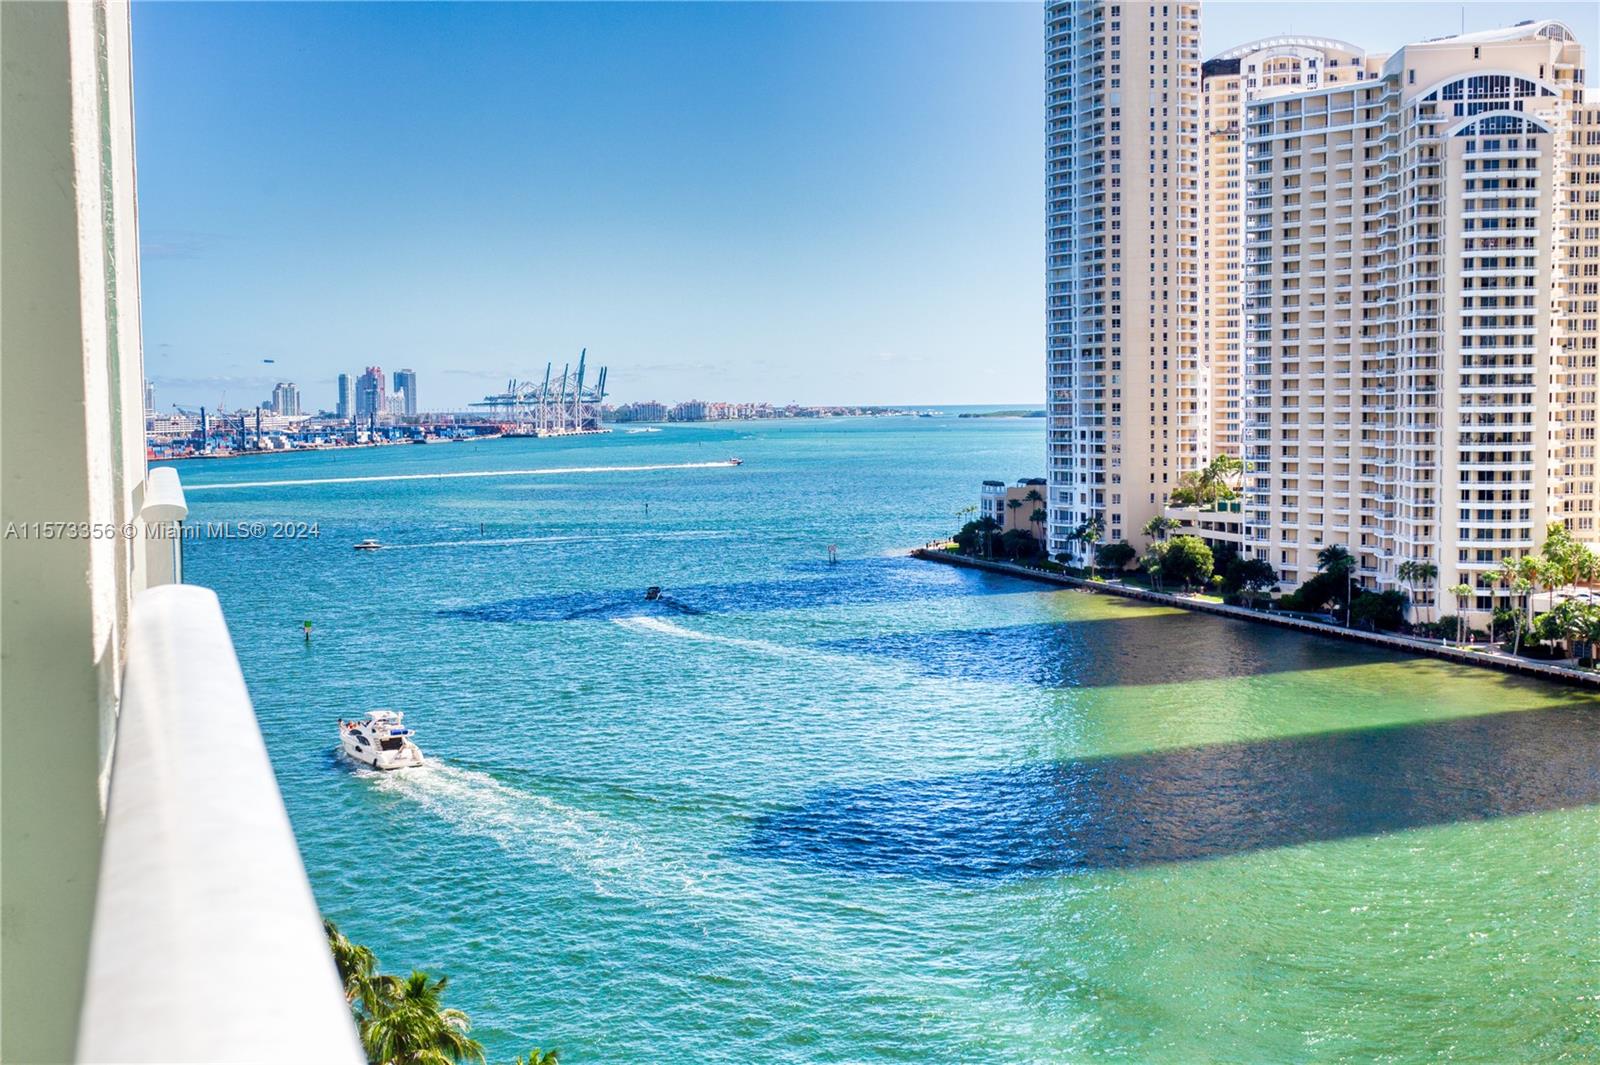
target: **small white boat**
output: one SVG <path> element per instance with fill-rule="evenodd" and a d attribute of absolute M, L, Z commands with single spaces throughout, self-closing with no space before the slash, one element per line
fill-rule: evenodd
<path fill-rule="evenodd" d="M 380 770 L 392 770 L 422 766 L 424 762 L 423 754 L 411 739 L 412 730 L 403 725 L 403 713 L 390 710 L 374 710 L 367 713 L 364 719 L 352 721 L 340 720 L 339 725 L 341 748 L 347 758 Z"/>
<path fill-rule="evenodd" d="M 381 549 L 382 545 L 377 539 L 365 539 L 354 545 L 354 549 L 360 551 L 368 551 Z"/>

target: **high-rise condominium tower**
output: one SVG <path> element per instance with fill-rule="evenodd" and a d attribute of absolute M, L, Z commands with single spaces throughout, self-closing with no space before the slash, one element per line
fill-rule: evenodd
<path fill-rule="evenodd" d="M 383 370 L 376 366 L 369 366 L 358 379 L 356 384 L 355 405 L 357 418 L 367 418 L 388 412 L 388 394 Z"/>
<path fill-rule="evenodd" d="M 1245 233 L 1243 186 L 1243 128 L 1247 101 L 1359 80 L 1371 75 L 1361 49 L 1342 41 L 1316 37 L 1292 35 L 1262 39 L 1233 48 L 1203 63 L 1201 90 L 1201 248 L 1200 351 L 1209 391 L 1209 455 L 1242 458 L 1244 409 L 1243 350 L 1244 317 L 1242 300 Z"/>
<path fill-rule="evenodd" d="M 273 410 L 279 415 L 300 415 L 300 404 L 298 388 L 293 382 L 278 382 L 274 388 L 271 402 Z"/>
<path fill-rule="evenodd" d="M 1248 388 L 1246 548 L 1271 562 L 1290 587 L 1314 574 L 1321 549 L 1342 544 L 1357 558 L 1357 579 L 1371 587 L 1405 587 L 1398 570 L 1408 560 L 1437 566 L 1437 578 L 1406 589 L 1425 614 L 1441 589 L 1464 583 L 1474 588 L 1468 610 L 1487 612 L 1508 595 L 1494 575 L 1501 560 L 1537 549 L 1551 521 L 1565 521 L 1580 538 L 1593 539 L 1595 399 L 1594 302 L 1582 289 L 1600 262 L 1583 259 L 1586 195 L 1599 200 L 1590 109 L 1582 105 L 1582 50 L 1561 23 L 1541 21 L 1410 45 L 1370 67 L 1372 77 L 1247 102 L 1245 129 L 1245 346 Z"/>
<path fill-rule="evenodd" d="M 401 369 L 394 372 L 393 386 L 396 393 L 403 393 L 403 409 L 399 412 L 408 415 L 416 415 L 418 411 L 416 385 L 416 371 L 409 369 Z"/>
<path fill-rule="evenodd" d="M 1051 553 L 1087 550 L 1075 531 L 1094 524 L 1105 541 L 1135 537 L 1183 473 L 1200 465 L 1210 451 L 1206 378 L 1199 337 L 1201 207 L 1199 197 L 1200 58 L 1198 2 L 1145 3 L 1068 0 L 1047 6 L 1047 388 Z"/>
<path fill-rule="evenodd" d="M 1423 42 L 1382 57 L 1335 39 L 1287 35 L 1244 44 L 1198 64 L 1199 5 L 1075 1 L 1047 7 L 1047 328 L 1050 551 L 1086 551 L 1077 531 L 1098 524 L 1101 539 L 1142 542 L 1141 527 L 1164 506 L 1182 474 L 1223 453 L 1244 458 L 1245 521 L 1230 535 L 1246 554 L 1270 560 L 1288 588 L 1316 573 L 1318 552 L 1335 543 L 1351 550 L 1362 584 L 1405 589 L 1426 617 L 1442 588 L 1468 583 L 1475 622 L 1510 595 L 1493 576 L 1501 560 L 1537 549 L 1550 522 L 1561 521 L 1580 539 L 1596 541 L 1600 276 L 1600 102 L 1584 99 L 1581 49 L 1566 26 L 1549 20 Z M 1432 580 L 1401 580 L 1406 561 L 1436 566 Z"/>
<path fill-rule="evenodd" d="M 337 417 L 343 420 L 349 420 L 354 414 L 354 385 L 352 377 L 348 374 L 342 373 L 338 375 L 337 384 L 338 391 L 336 409 Z"/>

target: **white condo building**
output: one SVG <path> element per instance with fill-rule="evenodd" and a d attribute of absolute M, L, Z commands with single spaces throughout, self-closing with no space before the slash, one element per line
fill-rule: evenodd
<path fill-rule="evenodd" d="M 1473 611 L 1490 610 L 1498 594 L 1492 572 L 1502 559 L 1537 549 L 1549 521 L 1567 521 L 1580 538 L 1593 540 L 1594 320 L 1582 321 L 1581 277 L 1567 278 L 1583 222 L 1573 220 L 1596 147 L 1578 144 L 1592 127 L 1582 102 L 1582 52 L 1564 25 L 1545 21 L 1415 44 L 1369 66 L 1376 76 L 1249 101 L 1245 129 L 1247 550 L 1270 561 L 1290 587 L 1316 572 L 1316 554 L 1329 544 L 1343 544 L 1357 559 L 1359 580 L 1374 588 L 1400 587 L 1396 569 L 1407 560 L 1431 562 L 1439 568 L 1433 588 L 1474 585 Z M 1412 592 L 1424 608 L 1435 594 L 1422 588 Z"/>
<path fill-rule="evenodd" d="M 1412 44 L 1387 57 L 1334 38 L 1265 37 L 1198 64 L 1199 5 L 1076 1 L 1047 7 L 1047 329 L 1050 552 L 1083 551 L 1073 532 L 1098 520 L 1103 540 L 1142 543 L 1141 526 L 1161 511 L 1181 475 L 1224 453 L 1245 459 L 1243 522 L 1229 525 L 1245 553 L 1268 559 L 1289 588 L 1315 573 L 1317 552 L 1336 542 L 1357 556 L 1359 580 L 1374 588 L 1400 587 L 1396 570 L 1409 559 L 1438 566 L 1431 588 L 1405 589 L 1426 609 L 1442 587 L 1474 585 L 1473 611 L 1491 610 L 1501 594 L 1489 575 L 1503 558 L 1537 549 L 1549 521 L 1564 521 L 1579 539 L 1600 540 L 1595 524 L 1596 307 L 1600 282 L 1600 107 L 1584 99 L 1582 50 L 1566 26 L 1549 20 Z"/>

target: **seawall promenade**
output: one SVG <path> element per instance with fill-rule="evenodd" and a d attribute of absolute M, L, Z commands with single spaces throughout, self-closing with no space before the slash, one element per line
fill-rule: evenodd
<path fill-rule="evenodd" d="M 1263 624 L 1274 625 L 1333 638 L 1362 642 L 1405 653 L 1426 655 L 1472 666 L 1523 675 L 1600 691 L 1600 674 L 1506 655 L 1486 649 L 1467 649 L 1435 641 L 1394 634 L 1370 632 L 1209 601 L 1201 598 L 1160 592 L 1114 582 L 1094 581 L 1011 563 L 973 558 L 940 550 L 920 548 L 911 551 L 911 556 L 927 561 L 992 572 L 1054 585 L 1151 602 Z"/>

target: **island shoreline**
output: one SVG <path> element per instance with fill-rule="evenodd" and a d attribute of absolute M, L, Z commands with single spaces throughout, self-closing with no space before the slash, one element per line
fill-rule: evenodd
<path fill-rule="evenodd" d="M 1423 655 L 1468 666 L 1521 675 L 1590 690 L 1600 690 L 1600 673 L 1584 672 L 1557 665 L 1470 650 L 1407 636 L 1350 629 L 1285 615 L 1275 615 L 1249 609 L 1125 585 L 1053 573 L 1018 564 L 975 558 L 923 547 L 910 550 L 912 558 L 1032 580 L 1041 583 L 1150 602 L 1250 622 L 1297 630 L 1309 634 L 1363 643 L 1405 653 Z"/>

